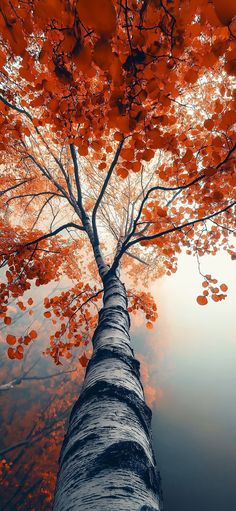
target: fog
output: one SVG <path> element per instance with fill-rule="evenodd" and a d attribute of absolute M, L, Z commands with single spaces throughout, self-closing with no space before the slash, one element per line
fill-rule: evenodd
<path fill-rule="evenodd" d="M 216 257 L 204 257 L 203 262 L 203 273 L 210 273 L 222 283 L 226 283 L 229 287 L 227 300 L 216 303 L 210 300 L 207 306 L 199 306 L 196 302 L 196 296 L 201 293 L 202 277 L 198 274 L 196 260 L 187 256 L 181 256 L 178 271 L 174 276 L 162 278 L 154 283 L 152 287 L 158 305 L 159 319 L 153 331 L 149 333 L 142 328 L 135 330 L 135 341 L 136 349 L 145 355 L 148 362 L 152 386 L 160 388 L 153 406 L 153 434 L 154 446 L 161 473 L 164 497 L 164 511 L 223 511 L 234 511 L 236 507 L 236 404 L 236 263 L 222 253 Z"/>

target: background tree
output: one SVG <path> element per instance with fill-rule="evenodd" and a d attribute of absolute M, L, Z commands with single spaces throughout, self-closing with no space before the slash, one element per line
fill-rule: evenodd
<path fill-rule="evenodd" d="M 8 309 L 12 298 L 23 312 L 32 304 L 32 297 L 26 295 L 27 302 L 18 299 L 31 288 L 32 281 L 39 287 L 64 276 L 68 283 L 68 291 L 44 300 L 45 313 L 56 328 L 45 351 L 59 365 L 63 357 L 70 358 L 75 347 L 82 346 L 80 361 L 85 367 L 88 359 L 83 352 L 97 320 L 97 305 L 103 294 L 103 306 L 93 338 L 94 353 L 88 365 L 80 399 L 74 406 L 61 454 L 61 465 L 54 506 L 55 510 L 76 509 L 77 505 L 89 510 L 107 507 L 127 509 L 159 509 L 159 483 L 150 441 L 150 412 L 144 403 L 138 368 L 129 341 L 129 312 L 139 307 L 145 311 L 148 329 L 157 318 L 156 306 L 148 292 L 134 293 L 128 289 L 132 301 L 128 308 L 127 293 L 119 278 L 121 267 L 129 289 L 134 276 L 143 274 L 145 281 L 160 272 L 176 272 L 177 254 L 184 248 L 198 256 L 215 252 L 221 246 L 235 259 L 231 238 L 234 231 L 235 189 L 234 154 L 235 94 L 235 7 L 232 2 L 184 1 L 114 1 L 110 0 L 46 2 L 39 0 L 31 2 L 1 2 L 0 28 L 2 36 L 1 65 L 1 119 L 2 221 L 1 262 L 6 267 L 5 280 L 1 285 L 4 324 L 10 327 L 12 319 Z M 9 331 L 6 337 L 9 358 L 21 359 L 38 334 L 37 328 L 30 325 L 16 336 Z M 210 295 L 215 302 L 224 299 L 227 285 L 215 286 L 217 281 L 210 275 L 204 275 L 204 291 L 197 299 L 199 304 L 205 305 Z"/>
<path fill-rule="evenodd" d="M 57 465 L 60 448 L 63 438 L 64 430 L 69 411 L 78 392 L 78 385 L 82 381 L 83 371 L 80 365 L 70 361 L 71 368 L 63 371 L 50 368 L 49 360 L 43 360 L 40 355 L 45 338 L 32 349 L 28 351 L 19 368 L 19 363 L 12 368 L 12 360 L 6 362 L 3 343 L 1 343 L 1 381 L 7 381 L 9 371 L 14 378 L 11 382 L 0 385 L 1 415 L 0 481 L 1 491 L 0 489 L 1 509 L 6 510 L 47 510 L 52 503 L 57 471 Z"/>

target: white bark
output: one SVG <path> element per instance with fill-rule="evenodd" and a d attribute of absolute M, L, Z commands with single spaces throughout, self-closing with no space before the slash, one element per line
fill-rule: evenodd
<path fill-rule="evenodd" d="M 160 507 L 160 483 L 151 444 L 150 422 L 152 414 L 144 401 L 143 389 L 139 377 L 139 363 L 134 359 L 129 336 L 129 318 L 127 310 L 127 300 L 125 290 L 118 278 L 110 276 L 105 283 L 104 306 L 100 313 L 99 323 L 93 338 L 94 354 L 88 366 L 81 394 L 72 411 L 68 429 L 61 451 L 59 471 L 53 511 L 158 511 Z"/>

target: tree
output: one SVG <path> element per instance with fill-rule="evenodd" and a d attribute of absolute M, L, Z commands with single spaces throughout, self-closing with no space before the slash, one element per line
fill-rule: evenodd
<path fill-rule="evenodd" d="M 24 366 L 11 368 L 12 360 L 6 362 L 3 342 L 1 346 L 1 377 L 6 381 L 8 377 L 6 373 L 8 369 L 14 372 L 15 377 L 11 385 L 1 385 L 1 436 L 0 461 L 0 491 L 1 509 L 7 511 L 15 509 L 27 511 L 38 510 L 47 511 L 52 504 L 57 470 L 57 463 L 68 413 L 78 392 L 78 382 L 80 386 L 83 378 L 83 368 L 74 361 L 72 371 L 50 370 L 50 360 L 39 358 L 40 351 L 43 350 L 40 341 L 34 349 L 27 352 L 27 357 L 19 364 Z"/>
<path fill-rule="evenodd" d="M 80 346 L 82 350 L 79 360 L 87 369 L 81 396 L 73 408 L 62 450 L 53 511 L 82 508 L 86 510 L 115 509 L 149 510 L 160 508 L 160 485 L 150 439 L 150 409 L 145 405 L 138 364 L 134 358 L 129 336 L 130 312 L 140 308 L 145 312 L 149 329 L 157 317 L 156 307 L 150 294 L 144 291 L 149 278 L 164 271 L 170 274 L 176 270 L 178 252 L 185 249 L 199 257 L 223 247 L 234 260 L 236 256 L 233 246 L 236 174 L 234 170 L 235 152 L 234 127 L 235 121 L 235 2 L 223 1 L 105 0 L 66 0 L 19 2 L 1 2 L 0 27 L 3 47 L 0 56 L 2 84 L 0 93 L 1 107 L 2 236 L 1 247 L 2 267 L 6 267 L 5 280 L 1 285 L 4 324 L 9 328 L 12 321 L 9 306 L 17 298 L 17 307 L 24 312 L 32 305 L 32 298 L 27 293 L 25 301 L 18 300 L 33 284 L 40 286 L 65 277 L 69 290 L 44 301 L 45 315 L 56 326 L 45 354 L 52 356 L 58 365 Z M 27 326 L 18 335 L 6 334 L 10 359 L 22 359 L 27 348 L 38 337 L 37 327 Z M 209 297 L 218 302 L 226 297 L 227 285 L 215 286 L 217 280 L 207 273 L 203 282 L 204 292 L 197 297 L 199 305 L 206 304 Z M 93 338 L 93 354 L 89 362 L 84 349 L 97 320 L 97 306 L 102 296 L 103 304 Z M 145 286 L 137 291 L 137 275 Z M 120 279 L 120 270 L 127 283 L 128 292 Z"/>

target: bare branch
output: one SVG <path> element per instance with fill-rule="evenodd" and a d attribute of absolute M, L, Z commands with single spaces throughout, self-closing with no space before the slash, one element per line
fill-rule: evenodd
<path fill-rule="evenodd" d="M 94 233 L 95 243 L 97 245 L 99 245 L 98 231 L 97 230 L 96 219 L 97 211 L 105 193 L 107 187 L 113 171 L 118 161 L 119 156 L 125 140 L 124 137 L 120 142 L 117 149 L 113 160 L 108 171 L 101 190 L 99 194 L 98 198 L 94 206 L 93 212 L 92 215 L 92 224 Z"/>
<path fill-rule="evenodd" d="M 74 144 L 70 144 L 70 150 L 73 162 L 74 168 L 74 172 L 77 190 L 78 198 L 78 204 L 81 210 L 83 210 L 82 201 L 82 193 L 79 175 L 79 171 L 77 157 L 75 148 Z"/>
<path fill-rule="evenodd" d="M 44 376 L 26 376 L 27 373 L 28 375 L 28 371 L 22 375 L 17 378 L 16 378 L 11 381 L 4 384 L 0 385 L 0 391 L 5 391 L 10 390 L 21 384 L 22 382 L 27 381 L 37 381 L 54 378 L 64 374 L 70 373 L 75 371 L 77 369 L 72 369 L 72 370 L 57 372 L 59 373 L 55 373 Z"/>
<path fill-rule="evenodd" d="M 54 192 L 47 191 L 49 192 L 43 191 L 45 192 L 31 193 L 23 194 L 14 196 L 9 198 L 5 203 L 5 205 L 16 199 L 26 198 L 27 197 L 31 197 L 35 198 L 42 195 L 48 195 L 62 197 L 63 199 L 65 198 L 64 195 Z M 10 189 L 6 190 L 9 191 Z"/>
<path fill-rule="evenodd" d="M 22 248 L 24 248 L 30 246 L 34 244 L 37 244 L 42 241 L 46 239 L 50 238 L 54 236 L 63 230 L 68 228 L 71 227 L 72 227 L 81 231 L 85 231 L 84 227 L 72 222 L 70 222 L 68 223 L 63 225 L 51 232 L 41 236 L 42 237 L 37 238 L 34 240 L 23 245 Z"/>
<path fill-rule="evenodd" d="M 16 188 L 18 188 L 18 187 L 23 185 L 24 184 L 30 182 L 28 181 L 32 181 L 33 178 L 29 178 L 31 179 L 27 179 L 23 181 L 21 181 L 21 182 L 11 186 L 12 187 L 6 188 L 8 189 L 3 190 L 0 192 L 0 196 Z"/>
<path fill-rule="evenodd" d="M 136 255 L 135 255 L 130 252 L 126 250 L 125 254 L 126 252 L 126 256 L 127 255 L 132 258 L 143 264 L 147 266 L 149 266 L 149 263 L 148 263 Z"/>
<path fill-rule="evenodd" d="M 14 110 L 18 112 L 19 113 L 23 113 L 25 115 L 32 121 L 32 117 L 27 111 L 22 108 L 18 107 L 15 105 L 13 105 L 1 95 L 0 96 L 0 101 L 2 101 L 5 105 Z"/>
<path fill-rule="evenodd" d="M 226 231 L 233 233 L 233 235 L 236 231 L 236 229 L 230 229 L 230 228 L 218 223 L 218 222 L 211 220 L 211 222 L 219 227 L 224 230 L 228 230 Z"/>

